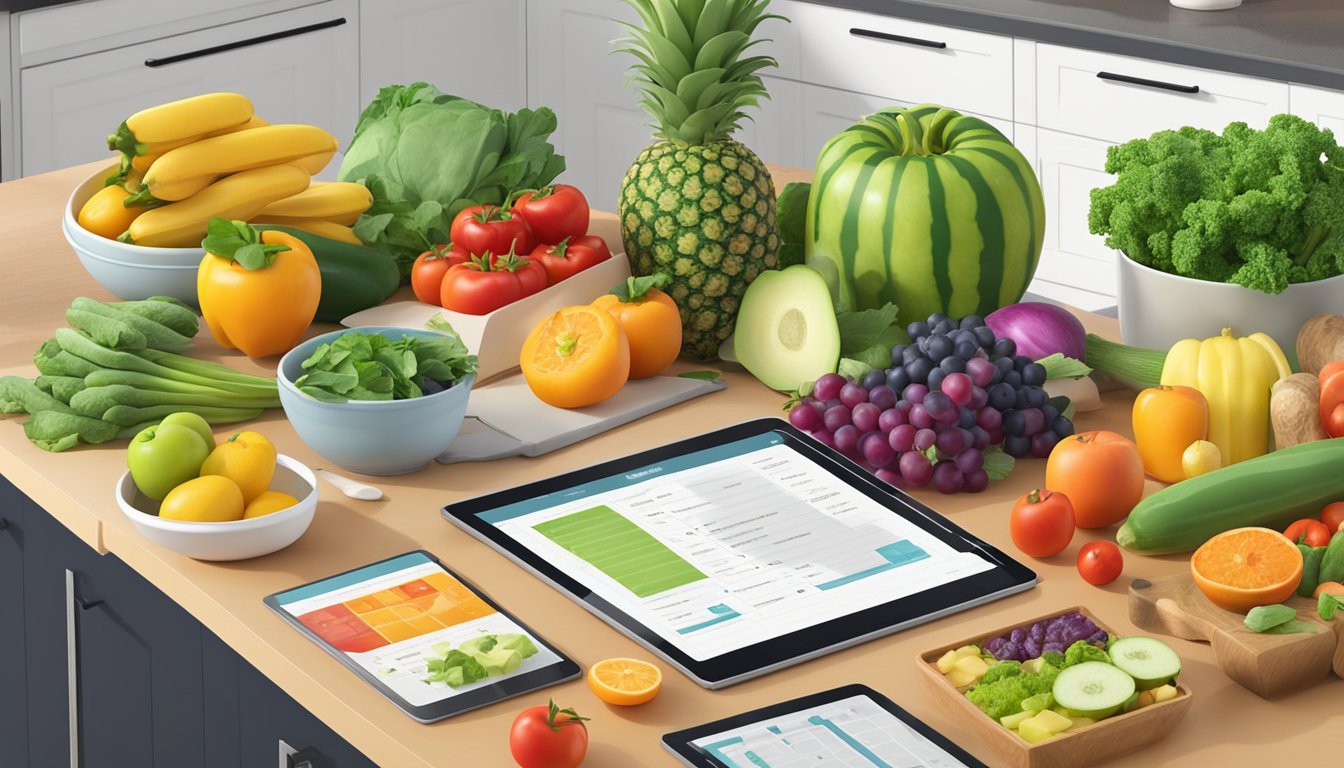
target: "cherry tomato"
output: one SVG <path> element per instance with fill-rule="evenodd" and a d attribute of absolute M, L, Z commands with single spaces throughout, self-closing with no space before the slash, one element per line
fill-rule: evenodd
<path fill-rule="evenodd" d="M 411 274 L 411 282 L 414 294 L 422 302 L 439 305 L 441 286 L 445 274 L 450 267 L 468 260 L 469 256 L 463 249 L 450 245 L 435 245 L 430 250 L 423 253 L 414 263 Z"/>
<path fill-rule="evenodd" d="M 1037 558 L 1050 557 L 1064 550 L 1072 540 L 1075 530 L 1074 510 L 1068 498 L 1065 494 L 1047 490 L 1033 490 L 1019 498 L 1012 510 L 1010 517 L 1010 533 L 1015 546 L 1025 554 Z"/>
<path fill-rule="evenodd" d="M 1320 519 L 1328 531 L 1339 531 L 1344 530 L 1344 502 L 1334 502 L 1325 506 L 1320 513 Z"/>
<path fill-rule="evenodd" d="M 1309 547 L 1316 547 L 1325 546 L 1329 544 L 1333 532 L 1320 520 L 1303 518 L 1291 523 L 1284 532 L 1285 537 L 1294 543 L 1302 543 Z"/>
<path fill-rule="evenodd" d="M 549 701 L 547 706 L 537 706 L 525 710 L 518 715 L 511 728 L 509 738 L 510 753 L 521 768 L 577 768 L 585 758 L 588 743 L 588 733 L 584 723 L 588 718 L 581 717 L 571 708 L 561 710 L 553 701 Z"/>
<path fill-rule="evenodd" d="M 535 245 L 530 227 L 524 218 L 498 206 L 486 205 L 467 208 L 455 216 L 450 227 L 450 240 L 472 255 L 491 254 L 497 256 L 513 251 L 517 253 L 529 254 Z"/>
<path fill-rule="evenodd" d="M 540 244 L 531 253 L 532 260 L 540 262 L 546 272 L 549 284 L 553 285 L 588 268 L 611 258 L 610 250 L 602 238 L 595 236 L 582 236 L 571 238 L 564 238 L 554 245 Z"/>
<path fill-rule="evenodd" d="M 1103 586 L 1112 582 L 1120 575 L 1123 569 L 1123 557 L 1118 546 L 1110 541 L 1094 541 L 1085 545 L 1080 549 L 1077 559 L 1077 568 L 1083 579 L 1092 585 Z"/>
<path fill-rule="evenodd" d="M 443 278 L 440 290 L 441 306 L 451 311 L 477 315 L 487 314 L 544 288 L 547 282 L 542 265 L 509 253 L 502 257 L 474 256 L 467 261 L 449 268 Z"/>
<path fill-rule="evenodd" d="M 533 192 L 529 191 L 519 196 L 510 210 L 526 219 L 538 243 L 544 244 L 559 243 L 568 238 L 577 238 L 586 234 L 589 226 L 590 211 L 589 204 L 582 192 L 577 187 L 563 184 L 555 184 Z"/>

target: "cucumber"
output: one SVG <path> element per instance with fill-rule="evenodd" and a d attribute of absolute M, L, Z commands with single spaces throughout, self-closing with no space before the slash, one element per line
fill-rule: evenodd
<path fill-rule="evenodd" d="M 319 267 L 322 285 L 319 303 L 314 319 L 319 322 L 337 322 L 352 314 L 379 304 L 396 291 L 400 284 L 400 273 L 395 261 L 383 252 L 365 246 L 337 241 L 287 226 L 265 224 L 253 226 L 259 231 L 274 230 L 293 236 L 309 247 Z"/>
<path fill-rule="evenodd" d="M 1137 690 L 1149 690 L 1171 682 L 1181 671 L 1181 661 L 1178 655 L 1169 645 L 1155 638 L 1134 636 L 1118 639 L 1113 643 L 1109 652 L 1114 666 L 1134 678 Z"/>
<path fill-rule="evenodd" d="M 1321 559 L 1318 575 L 1318 583 L 1331 582 L 1344 582 L 1344 531 L 1334 533 Z"/>
<path fill-rule="evenodd" d="M 1126 549 L 1150 555 L 1193 551 L 1214 535 L 1240 527 L 1261 526 L 1280 531 L 1297 518 L 1315 518 L 1324 504 L 1344 498 L 1344 474 L 1338 470 L 1344 463 L 1344 439 L 1337 438 L 1303 443 L 1208 472 L 1162 489 L 1139 501 L 1117 533 L 1116 541 Z M 1340 569 L 1344 572 L 1344 545 L 1340 546 Z"/>
<path fill-rule="evenodd" d="M 1118 712 L 1136 695 L 1136 684 L 1133 677 L 1113 665 L 1102 662 L 1084 662 L 1062 670 L 1053 684 L 1052 693 L 1056 702 L 1072 715 L 1096 719 L 1102 719 Z"/>

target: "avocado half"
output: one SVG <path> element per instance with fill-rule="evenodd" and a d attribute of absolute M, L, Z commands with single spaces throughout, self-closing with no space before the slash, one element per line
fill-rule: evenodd
<path fill-rule="evenodd" d="M 731 355 L 760 381 L 775 390 L 794 393 L 805 383 L 836 370 L 840 353 L 840 336 L 829 288 L 820 273 L 801 263 L 781 270 L 763 272 L 748 287 L 742 300 L 731 345 Z"/>

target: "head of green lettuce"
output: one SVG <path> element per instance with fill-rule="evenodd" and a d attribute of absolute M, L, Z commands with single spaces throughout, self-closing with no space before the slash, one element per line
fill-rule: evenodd
<path fill-rule="evenodd" d="M 415 259 L 432 246 L 448 242 L 452 217 L 472 205 L 504 204 L 512 191 L 545 187 L 565 169 L 565 161 L 547 140 L 558 124 L 554 112 L 546 107 L 507 112 L 439 92 L 434 86 L 422 82 L 384 87 L 361 114 L 339 172 L 339 180 L 363 183 L 372 192 L 373 204 L 353 226 L 361 241 L 394 257 L 405 280 Z"/>

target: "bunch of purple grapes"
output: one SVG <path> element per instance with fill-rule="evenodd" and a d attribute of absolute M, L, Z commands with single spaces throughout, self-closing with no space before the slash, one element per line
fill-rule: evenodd
<path fill-rule="evenodd" d="M 955 320 L 939 312 L 907 326 L 911 343 L 893 346 L 891 368 L 870 371 L 858 383 L 838 374 L 824 374 L 789 412 L 790 423 L 874 471 L 878 477 L 897 487 L 925 487 L 931 482 L 941 493 L 982 492 L 990 480 L 984 468 L 984 451 L 997 444 L 1012 457 L 1046 458 L 1059 440 L 1073 433 L 1073 426 L 1043 389 L 1048 373 L 1042 365 L 1017 354 L 1013 340 L 997 338 L 977 314 Z"/>

